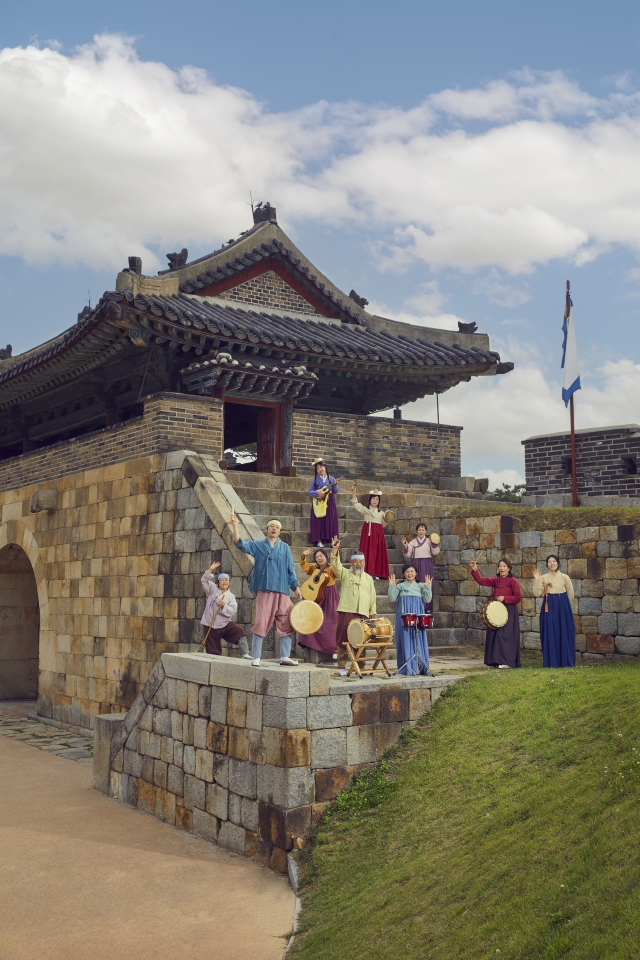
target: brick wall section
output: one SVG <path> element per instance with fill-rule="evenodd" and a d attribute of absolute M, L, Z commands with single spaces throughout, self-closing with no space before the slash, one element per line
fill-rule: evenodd
<path fill-rule="evenodd" d="M 370 765 L 431 707 L 445 688 L 456 682 L 456 677 L 376 679 L 352 682 L 330 682 L 328 671 L 308 666 L 286 671 L 267 664 L 256 669 L 243 661 L 182 655 L 165 655 L 108 747 L 106 770 L 102 769 L 101 733 L 112 734 L 113 721 L 97 724 L 94 785 L 112 795 L 166 821 L 285 873 L 288 853 L 307 837 L 313 825 L 320 821 L 329 803 L 364 767 Z"/>
<path fill-rule="evenodd" d="M 577 431 L 576 440 L 577 482 L 579 496 L 586 498 L 593 496 L 617 496 L 640 497 L 640 426 L 631 425 L 630 427 L 615 427 L 586 431 Z M 523 441 L 525 451 L 526 495 L 571 494 L 571 474 L 563 468 L 562 459 L 571 457 L 570 434 L 533 438 Z M 637 458 L 638 473 L 634 475 L 626 472 L 623 457 Z"/>
<path fill-rule="evenodd" d="M 293 462 L 299 473 L 308 474 L 314 457 L 325 456 L 334 475 L 345 475 L 351 477 L 369 477 L 381 481 L 420 483 L 426 486 L 437 486 L 437 477 L 459 477 L 461 473 L 460 448 L 461 427 L 386 418 L 333 414 L 323 414 L 294 410 L 293 421 Z"/>
<path fill-rule="evenodd" d="M 168 393 L 151 395 L 145 399 L 143 416 L 134 420 L 0 462 L 0 490 L 11 490 L 25 485 L 44 482 L 83 471 L 171 450 L 188 449 L 212 455 L 218 459 L 222 456 L 222 402 L 215 399 Z"/>
<path fill-rule="evenodd" d="M 268 271 L 263 274 L 238 285 L 227 290 L 220 296 L 227 300 L 237 301 L 263 307 L 268 307 L 300 313 L 314 314 L 320 316 L 319 312 L 303 297 L 294 290 L 273 271 Z"/>

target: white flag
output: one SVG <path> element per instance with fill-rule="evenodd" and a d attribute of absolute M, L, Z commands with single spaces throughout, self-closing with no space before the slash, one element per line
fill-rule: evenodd
<path fill-rule="evenodd" d="M 566 406 L 568 405 L 573 393 L 581 388 L 578 357 L 574 319 L 571 309 L 573 305 L 568 291 L 567 290 L 565 311 L 563 325 L 564 341 L 561 367 L 563 371 L 562 396 Z"/>

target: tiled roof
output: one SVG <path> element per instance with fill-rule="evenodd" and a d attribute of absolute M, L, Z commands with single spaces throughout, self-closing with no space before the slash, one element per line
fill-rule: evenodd
<path fill-rule="evenodd" d="M 362 322 L 354 304 L 347 298 L 343 300 L 339 298 L 298 258 L 279 240 L 275 239 L 270 242 L 264 243 L 245 254 L 231 259 L 221 266 L 183 282 L 180 287 L 181 291 L 188 294 L 193 294 L 220 283 L 240 274 L 256 264 L 276 257 L 281 258 L 291 264 L 316 291 L 335 305 L 335 307 L 349 316 L 352 322 L 358 324 Z"/>
<path fill-rule="evenodd" d="M 488 366 L 496 364 L 500 359 L 497 353 L 480 349 L 412 339 L 358 325 L 264 310 L 245 308 L 219 301 L 180 294 L 167 296 L 136 295 L 126 292 L 106 295 L 109 300 L 125 304 L 136 311 L 154 316 L 182 326 L 207 331 L 223 337 L 252 344 L 332 357 L 344 357 L 360 361 L 390 364 L 436 366 Z"/>

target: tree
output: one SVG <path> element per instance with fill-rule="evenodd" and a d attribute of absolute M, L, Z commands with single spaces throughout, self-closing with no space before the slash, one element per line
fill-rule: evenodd
<path fill-rule="evenodd" d="M 526 484 L 515 484 L 512 486 L 503 482 L 502 487 L 490 492 L 493 498 L 499 501 L 507 502 L 520 503 L 524 492 L 526 488 Z"/>

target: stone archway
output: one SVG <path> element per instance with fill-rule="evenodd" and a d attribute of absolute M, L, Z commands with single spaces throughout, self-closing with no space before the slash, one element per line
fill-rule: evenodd
<path fill-rule="evenodd" d="M 0 700 L 19 699 L 36 699 L 38 695 L 40 617 L 38 590 L 32 565 L 23 548 L 14 542 L 0 549 Z"/>

